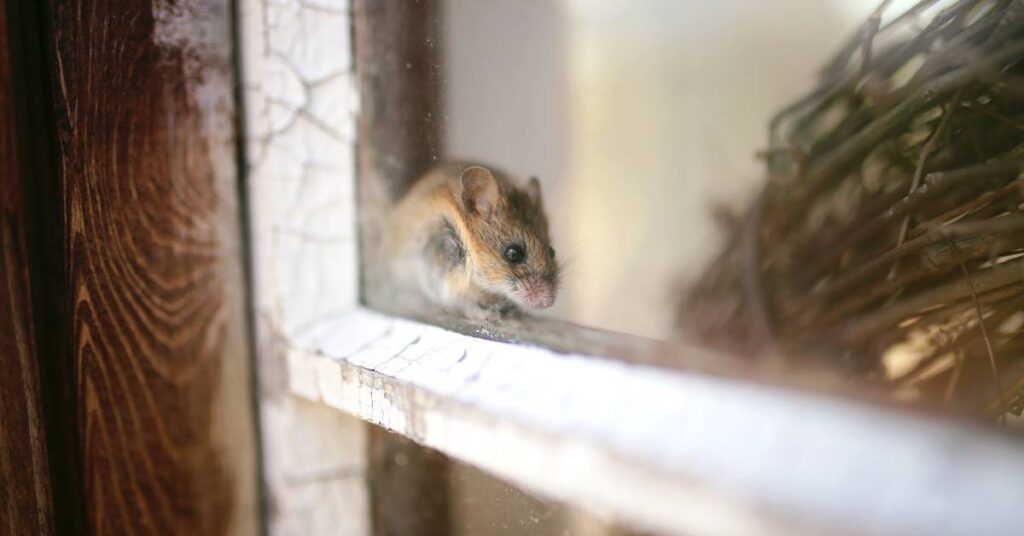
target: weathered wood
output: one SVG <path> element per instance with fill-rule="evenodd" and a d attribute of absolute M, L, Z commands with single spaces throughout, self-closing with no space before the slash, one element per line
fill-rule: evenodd
<path fill-rule="evenodd" d="M 48 41 L 59 129 L 59 213 L 50 216 L 60 223 L 66 262 L 64 273 L 51 275 L 64 283 L 63 324 L 45 327 L 70 345 L 59 364 L 67 391 L 60 394 L 77 419 L 75 454 L 80 461 L 82 528 L 93 534 L 169 533 L 188 534 L 256 533 L 259 527 L 249 353 L 246 342 L 236 168 L 229 1 L 225 0 L 146 1 L 106 0 L 49 1 L 53 35 Z"/>
<path fill-rule="evenodd" d="M 243 62 L 247 185 L 253 254 L 255 325 L 260 382 L 260 409 L 268 531 L 273 535 L 323 536 L 371 534 L 366 472 L 366 444 L 370 425 L 321 405 L 301 400 L 288 393 L 284 346 L 296 329 L 335 311 L 357 306 L 359 295 L 355 192 L 355 118 L 358 102 L 349 38 L 351 22 L 348 0 L 319 0 L 315 2 L 280 2 L 272 0 L 242 0 L 239 4 Z"/>
<path fill-rule="evenodd" d="M 39 88 L 29 88 L 34 70 L 27 68 L 26 29 L 16 26 L 31 20 L 28 13 L 16 6 L 9 11 L 6 5 L 0 10 L 0 532 L 8 534 L 54 534 L 51 486 L 41 381 L 37 364 L 39 356 L 35 342 L 36 332 L 29 261 L 28 241 L 31 225 L 26 208 L 25 184 L 42 177 L 31 176 L 32 138 L 33 129 L 29 128 L 31 100 L 25 92 Z"/>
<path fill-rule="evenodd" d="M 1017 475 L 1024 471 L 1024 452 L 1016 442 L 983 429 L 819 395 L 691 373 L 670 372 L 593 356 L 566 354 L 473 338 L 432 326 L 365 311 L 356 311 L 312 325 L 294 340 L 288 361 L 290 388 L 299 395 L 328 404 L 486 470 L 538 494 L 592 510 L 635 526 L 660 532 L 694 534 L 894 533 L 905 534 L 1009 534 L 1016 530 L 1024 500 Z"/>

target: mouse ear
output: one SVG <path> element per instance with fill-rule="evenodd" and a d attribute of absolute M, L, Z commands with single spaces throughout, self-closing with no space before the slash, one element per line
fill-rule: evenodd
<path fill-rule="evenodd" d="M 533 203 L 538 207 L 542 207 L 542 200 L 540 183 L 537 177 L 535 175 L 529 179 L 526 190 Z"/>
<path fill-rule="evenodd" d="M 484 217 L 489 217 L 497 203 L 498 197 L 498 187 L 496 179 L 488 169 L 478 166 L 471 166 L 464 170 L 460 176 L 461 184 L 461 199 L 464 209 L 473 214 L 478 214 Z"/>

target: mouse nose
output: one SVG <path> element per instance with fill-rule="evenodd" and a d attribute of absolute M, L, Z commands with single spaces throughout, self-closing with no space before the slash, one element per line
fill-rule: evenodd
<path fill-rule="evenodd" d="M 529 307 L 534 308 L 547 308 L 554 304 L 555 296 L 555 292 L 551 284 L 539 278 L 534 278 L 527 281 L 524 285 L 522 293 L 524 300 Z"/>

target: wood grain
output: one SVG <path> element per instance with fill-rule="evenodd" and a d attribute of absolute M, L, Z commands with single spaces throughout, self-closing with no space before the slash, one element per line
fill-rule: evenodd
<path fill-rule="evenodd" d="M 51 61 L 58 114 L 62 209 L 70 338 L 68 398 L 77 418 L 77 454 L 81 461 L 82 504 L 89 534 L 171 533 L 180 534 L 256 533 L 258 526 L 250 368 L 246 340 L 237 198 L 229 7 L 228 0 L 143 1 L 111 0 L 49 1 L 53 30 Z"/>
<path fill-rule="evenodd" d="M 24 245 L 8 210 L 4 205 L 0 233 L 2 256 L 0 271 L 3 292 L 0 298 L 0 529 L 9 534 L 53 534 L 49 472 L 37 368 L 25 265 Z"/>
<path fill-rule="evenodd" d="M 12 31 L 7 9 L 0 9 L 0 532 L 8 534 L 53 534 L 54 527 L 46 435 L 38 366 L 26 239 L 29 227 L 24 201 L 23 186 L 26 180 L 20 127 L 24 117 L 24 101 L 19 94 L 22 84 L 16 83 L 14 74 L 23 59 L 22 47 L 14 45 L 22 36 Z M 19 73 L 19 82 L 25 79 L 24 73 Z"/>

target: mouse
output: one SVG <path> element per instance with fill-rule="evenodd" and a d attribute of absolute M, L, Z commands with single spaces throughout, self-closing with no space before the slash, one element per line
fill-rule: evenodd
<path fill-rule="evenodd" d="M 418 179 L 392 210 L 389 219 L 387 248 L 394 281 L 403 292 L 417 292 L 430 303 L 471 318 L 504 318 L 521 315 L 524 310 L 543 309 L 552 306 L 558 293 L 560 268 L 551 241 L 538 178 L 532 177 L 521 187 L 509 176 L 492 168 L 473 164 L 445 164 L 434 168 Z"/>

